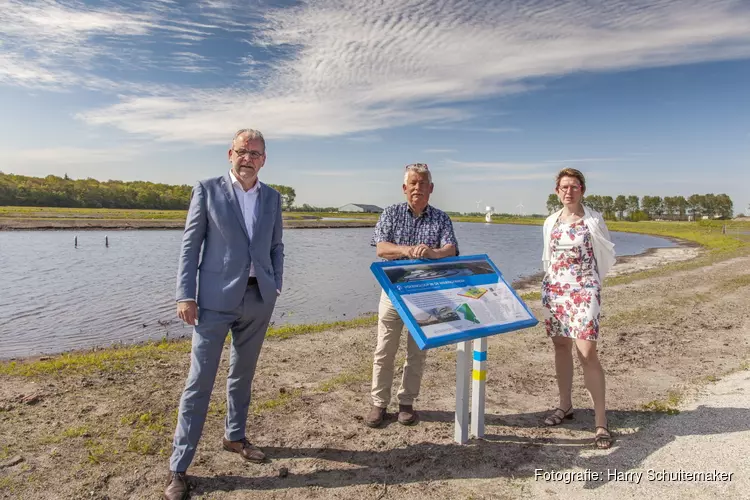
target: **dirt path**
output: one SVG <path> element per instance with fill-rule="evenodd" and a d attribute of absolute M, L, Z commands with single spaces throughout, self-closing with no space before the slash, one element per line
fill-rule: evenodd
<path fill-rule="evenodd" d="M 219 448 L 223 430 L 225 358 L 222 363 L 201 445 L 189 473 L 194 486 L 193 498 L 227 499 L 232 498 L 417 498 L 424 500 L 451 498 L 515 498 L 541 494 L 532 483 L 535 468 L 564 470 L 592 463 L 601 468 L 610 453 L 628 453 L 636 464 L 658 450 L 659 445 L 646 430 L 671 416 L 666 414 L 707 382 L 747 366 L 750 358 L 750 257 L 746 256 L 690 271 L 608 288 L 603 293 L 603 339 L 600 350 L 607 376 L 610 427 L 623 436 L 609 452 L 592 450 L 593 413 L 578 369 L 574 385 L 575 420 L 567 426 L 549 429 L 539 426 L 543 413 L 556 403 L 552 350 L 541 326 L 519 332 L 489 338 L 486 439 L 459 446 L 452 442 L 456 354 L 451 346 L 430 351 L 420 399 L 421 423 L 411 428 L 400 426 L 391 418 L 383 429 L 366 428 L 360 420 L 367 408 L 374 328 L 333 331 L 265 342 L 254 388 L 254 412 L 249 421 L 249 438 L 263 448 L 272 460 L 263 465 L 246 465 Z M 159 359 L 144 358 L 128 369 L 111 368 L 89 375 L 46 376 L 38 379 L 0 376 L 0 498 L 160 498 L 178 401 L 188 366 L 188 356 L 184 351 Z M 540 317 L 540 304 L 531 302 L 532 310 Z M 38 401 L 22 401 L 36 395 Z"/>

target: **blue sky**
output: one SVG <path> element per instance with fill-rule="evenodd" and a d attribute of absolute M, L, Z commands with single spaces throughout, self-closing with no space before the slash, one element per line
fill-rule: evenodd
<path fill-rule="evenodd" d="M 29 175 L 57 175 L 191 184 L 201 178 L 222 174 L 228 167 L 225 154 L 234 130 L 245 127 L 258 128 L 267 136 L 268 160 L 260 178 L 266 182 L 294 186 L 298 203 L 338 207 L 349 202 L 385 205 L 400 201 L 403 165 L 414 162 L 429 163 L 435 184 L 432 204 L 448 210 L 467 211 L 492 204 L 500 212 L 543 213 L 557 171 L 567 165 L 587 174 L 589 194 L 683 195 L 727 192 L 738 212 L 750 212 L 750 1 L 679 0 L 590 2 L 554 0 L 513 1 L 435 0 L 203 1 L 154 0 L 137 2 L 99 1 L 0 1 L 0 171 Z"/>

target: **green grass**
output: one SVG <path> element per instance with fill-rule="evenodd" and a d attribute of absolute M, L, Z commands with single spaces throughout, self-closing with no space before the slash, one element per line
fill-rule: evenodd
<path fill-rule="evenodd" d="M 338 329 L 343 329 L 373 326 L 377 324 L 377 315 L 373 314 L 356 318 L 351 320 L 346 320 L 308 324 L 290 325 L 285 325 L 270 328 L 267 333 L 267 337 L 279 339 L 286 339 L 294 336 L 323 331 Z"/>
<path fill-rule="evenodd" d="M 168 341 L 162 340 L 135 345 L 114 347 L 88 352 L 75 352 L 60 354 L 44 360 L 0 362 L 0 375 L 31 377 L 37 377 L 49 375 L 64 375 L 130 371 L 136 364 L 145 360 L 169 360 L 174 354 L 189 353 L 191 349 L 191 340 Z M 296 336 L 315 332 L 372 326 L 377 325 L 377 315 L 370 315 L 348 320 L 298 325 L 285 325 L 269 328 L 267 336 L 274 339 L 283 340 Z"/>
<path fill-rule="evenodd" d="M 168 341 L 164 340 L 139 345 L 115 347 L 89 352 L 73 352 L 54 356 L 49 359 L 26 362 L 6 362 L 0 363 L 0 375 L 6 375 L 32 377 L 48 375 L 83 374 L 98 372 L 108 372 L 129 371 L 140 361 L 148 359 L 153 360 L 167 360 L 176 353 L 190 353 L 190 341 Z"/>
<path fill-rule="evenodd" d="M 263 399 L 257 399 L 252 402 L 250 410 L 253 414 L 258 415 L 277 409 L 286 405 L 301 395 L 301 389 L 295 389 L 293 390 L 284 392 L 279 394 L 279 396 L 275 398 Z"/>
<path fill-rule="evenodd" d="M 545 218 L 537 217 L 523 217 L 519 216 L 515 217 L 493 216 L 492 219 L 492 224 L 507 224 L 530 225 L 535 225 L 539 226 L 543 225 Z M 485 219 L 484 216 L 475 216 L 453 215 L 450 217 L 453 222 L 462 222 L 485 223 Z"/>
<path fill-rule="evenodd" d="M 352 371 L 339 374 L 318 384 L 317 390 L 321 392 L 331 392 L 342 386 L 353 384 L 358 384 L 370 381 L 372 372 L 372 363 L 364 363 L 356 369 Z M 395 363 L 395 366 L 401 366 L 404 362 L 401 360 Z"/>
<path fill-rule="evenodd" d="M 643 409 L 660 413 L 664 413 L 670 415 L 680 414 L 678 407 L 683 398 L 682 394 L 677 391 L 669 391 L 666 399 L 662 400 L 655 400 L 643 405 Z"/>
<path fill-rule="evenodd" d="M 57 219 L 64 218 L 103 219 L 162 219 L 184 220 L 187 214 L 186 210 L 150 210 L 128 209 L 106 209 L 84 208 L 42 207 L 24 207 L 0 206 L 0 217 L 17 218 L 28 218 Z"/>
<path fill-rule="evenodd" d="M 67 429 L 62 432 L 62 437 L 68 439 L 79 437 L 89 433 L 87 427 L 83 426 L 76 427 L 72 427 Z"/>
<path fill-rule="evenodd" d="M 610 231 L 614 231 L 647 234 L 658 236 L 678 238 L 696 243 L 713 251 L 731 251 L 746 246 L 745 242 L 739 240 L 728 234 L 722 234 L 722 226 L 726 221 L 671 222 L 641 221 L 643 222 L 608 221 L 607 225 Z"/>

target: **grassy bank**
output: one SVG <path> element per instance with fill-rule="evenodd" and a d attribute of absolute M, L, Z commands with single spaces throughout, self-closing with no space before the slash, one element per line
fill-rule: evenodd
<path fill-rule="evenodd" d="M 167 359 L 174 353 L 190 353 L 191 345 L 190 339 L 170 340 L 164 339 L 135 345 L 119 346 L 88 351 L 79 351 L 21 361 L 12 361 L 0 362 L 0 375 L 31 377 L 50 375 L 62 375 L 119 372 L 131 370 L 139 361 L 148 360 L 158 361 Z M 371 314 L 349 320 L 303 324 L 290 324 L 269 328 L 267 338 L 279 340 L 287 339 L 295 336 L 324 331 L 332 331 L 376 325 L 378 316 Z"/>

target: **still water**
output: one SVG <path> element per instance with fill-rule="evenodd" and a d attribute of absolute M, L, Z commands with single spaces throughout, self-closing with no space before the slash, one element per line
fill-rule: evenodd
<path fill-rule="evenodd" d="M 190 335 L 190 329 L 176 319 L 174 298 L 177 261 L 182 232 L 175 230 L 158 231 L 34 231 L 0 232 L 0 358 L 5 358 L 59 352 L 72 349 Z M 273 320 L 275 324 L 316 322 L 350 318 L 376 311 L 379 288 L 368 268 L 375 258 L 375 248 L 369 245 L 373 228 L 342 228 L 338 229 L 293 229 L 284 232 L 286 261 L 283 293 L 278 300 Z M 488 253 L 509 282 L 541 271 L 541 227 L 513 225 L 457 223 L 455 229 L 462 255 Z M 649 248 L 675 246 L 670 240 L 635 234 L 612 233 L 618 255 L 638 254 Z M 78 237 L 78 248 L 74 248 L 74 236 Z M 105 235 L 110 247 L 105 247 Z"/>

